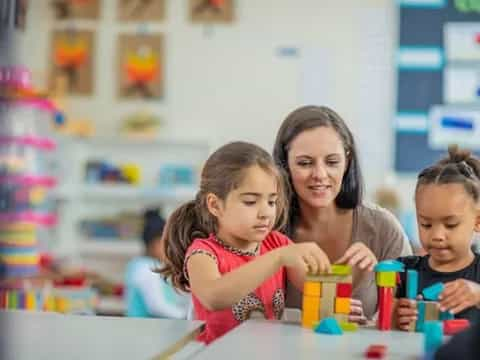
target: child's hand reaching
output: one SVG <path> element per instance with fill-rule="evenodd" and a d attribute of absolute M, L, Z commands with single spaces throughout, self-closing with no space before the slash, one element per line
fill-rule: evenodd
<path fill-rule="evenodd" d="M 444 311 L 448 310 L 454 314 L 456 314 L 470 307 L 480 305 L 480 285 L 474 282 L 463 279 L 458 279 L 456 280 L 445 284 L 445 290 L 439 295 L 440 305 L 440 310 Z"/>
<path fill-rule="evenodd" d="M 361 325 L 366 323 L 367 321 L 363 311 L 363 306 L 361 300 L 355 299 L 352 298 L 350 302 L 350 312 L 348 321 L 351 322 L 357 323 Z"/>
<path fill-rule="evenodd" d="M 315 242 L 306 242 L 302 243 L 294 244 L 281 248 L 281 262 L 283 266 L 292 268 L 307 273 L 316 274 L 330 271 L 331 264 L 327 256 Z"/>
<path fill-rule="evenodd" d="M 354 242 L 346 251 L 344 255 L 335 262 L 337 264 L 347 264 L 353 267 L 357 267 L 361 270 L 373 271 L 374 266 L 377 264 L 377 260 L 375 256 L 369 248 L 364 244 L 360 242 Z"/>
<path fill-rule="evenodd" d="M 408 331 L 411 323 L 417 320 L 418 311 L 417 310 L 416 301 L 411 299 L 404 298 L 400 298 L 397 302 L 395 312 L 396 322 L 399 329 L 403 330 Z"/>

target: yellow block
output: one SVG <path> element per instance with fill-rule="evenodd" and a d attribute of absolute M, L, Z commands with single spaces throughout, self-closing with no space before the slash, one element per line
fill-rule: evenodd
<path fill-rule="evenodd" d="M 55 308 L 57 312 L 66 313 L 68 309 L 68 300 L 64 298 L 60 297 L 56 297 L 55 302 Z"/>
<path fill-rule="evenodd" d="M 350 312 L 350 298 L 342 298 L 339 297 L 335 298 L 335 313 L 345 314 L 349 314 Z"/>
<path fill-rule="evenodd" d="M 303 296 L 302 317 L 302 326 L 308 328 L 312 328 L 314 324 L 319 321 L 320 305 L 320 298 L 313 296 Z"/>
<path fill-rule="evenodd" d="M 53 296 L 50 295 L 46 297 L 44 303 L 44 310 L 47 311 L 55 311 L 55 300 Z"/>
<path fill-rule="evenodd" d="M 377 286 L 382 287 L 395 287 L 396 285 L 396 272 L 377 272 L 376 275 L 376 282 Z"/>
<path fill-rule="evenodd" d="M 36 310 L 36 295 L 34 291 L 29 291 L 26 293 L 25 300 L 25 309 L 30 310 Z"/>
<path fill-rule="evenodd" d="M 349 275 L 352 273 L 352 269 L 350 265 L 342 265 L 336 264 L 331 266 L 331 273 L 334 275 Z"/>
<path fill-rule="evenodd" d="M 303 294 L 309 296 L 315 296 L 320 297 L 321 295 L 321 284 L 320 282 L 316 282 L 306 281 L 304 284 L 304 289 Z"/>

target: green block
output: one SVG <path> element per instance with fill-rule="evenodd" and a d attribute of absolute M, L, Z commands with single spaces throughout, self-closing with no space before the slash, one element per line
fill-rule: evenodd
<path fill-rule="evenodd" d="M 396 285 L 396 281 L 397 275 L 396 277 L 397 272 L 377 272 L 376 275 L 376 282 L 377 286 L 382 287 L 395 287 Z"/>
<path fill-rule="evenodd" d="M 350 265 L 340 265 L 336 264 L 331 266 L 331 274 L 336 275 L 349 275 L 352 273 L 352 269 Z"/>
<path fill-rule="evenodd" d="M 357 323 L 345 322 L 340 322 L 339 324 L 341 329 L 344 331 L 348 332 L 349 331 L 351 332 L 359 330 L 358 329 L 358 325 Z"/>

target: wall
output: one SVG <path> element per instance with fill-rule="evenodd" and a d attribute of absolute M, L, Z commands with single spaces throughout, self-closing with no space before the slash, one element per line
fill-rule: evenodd
<path fill-rule="evenodd" d="M 231 140 L 242 139 L 252 141 L 271 149 L 278 126 L 287 113 L 299 105 L 312 100 L 332 106 L 345 118 L 355 133 L 369 191 L 383 183 L 392 166 L 392 121 L 394 90 L 394 73 L 393 58 L 397 24 L 395 3 L 389 0 L 304 0 L 300 1 L 278 0 L 237 1 L 236 22 L 227 26 L 212 26 L 192 25 L 187 18 L 187 0 L 167 0 L 167 15 L 165 23 L 145 26 L 120 24 L 115 19 L 115 0 L 103 0 L 100 23 L 75 21 L 75 27 L 97 29 L 96 84 L 94 97 L 73 98 L 68 102 L 71 112 L 80 117 L 89 117 L 95 121 L 100 135 L 113 135 L 121 116 L 142 105 L 161 114 L 167 123 L 163 131 L 166 136 L 205 139 L 214 147 Z M 146 31 L 160 30 L 166 35 L 166 97 L 161 101 L 147 103 L 120 101 L 115 96 L 116 33 Z M 47 0 L 31 1 L 27 32 L 19 36 L 21 42 L 20 57 L 33 71 L 39 85 L 44 85 L 47 66 L 47 52 L 53 13 Z"/>

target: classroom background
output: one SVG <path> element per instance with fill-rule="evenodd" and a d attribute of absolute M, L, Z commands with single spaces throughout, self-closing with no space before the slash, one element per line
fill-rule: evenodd
<path fill-rule="evenodd" d="M 251 141 L 271 151 L 279 124 L 291 110 L 303 104 L 328 105 L 344 118 L 356 138 L 368 199 L 390 209 L 399 218 L 414 247 L 419 251 L 412 195 L 417 171 L 440 157 L 452 141 L 476 151 L 480 148 L 478 100 L 480 95 L 480 13 L 475 1 L 308 0 L 210 1 L 165 0 L 147 1 L 93 0 L 85 1 L 1 1 L 0 104 L 0 164 L 2 188 L 0 193 L 2 304 L 11 307 L 118 316 L 126 315 L 124 276 L 127 262 L 145 252 L 141 237 L 144 210 L 157 207 L 164 218 L 179 204 L 194 197 L 202 164 L 213 149 L 231 140 Z"/>

